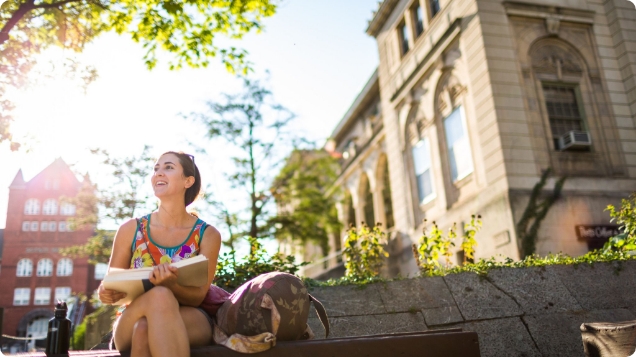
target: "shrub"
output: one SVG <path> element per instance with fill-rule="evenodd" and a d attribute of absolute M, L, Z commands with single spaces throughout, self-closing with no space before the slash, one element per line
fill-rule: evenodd
<path fill-rule="evenodd" d="M 345 259 L 345 267 L 346 271 L 345 276 L 348 281 L 355 282 L 364 281 L 372 279 L 378 275 L 384 262 L 384 258 L 388 257 L 388 253 L 384 249 L 381 243 L 385 238 L 385 234 L 381 229 L 381 224 L 377 223 L 372 230 L 363 222 L 360 229 L 352 227 L 348 230 L 343 251 L 343 256 Z"/>
<path fill-rule="evenodd" d="M 307 262 L 297 263 L 294 256 L 287 256 L 281 253 L 277 253 L 273 255 L 269 255 L 260 242 L 254 238 L 248 238 L 251 247 L 250 254 L 241 261 L 235 260 L 235 250 L 225 253 L 219 257 L 214 283 L 218 286 L 228 290 L 233 290 L 249 280 L 261 274 L 276 271 L 285 272 L 291 274 L 296 274 L 301 267 L 310 264 Z"/>

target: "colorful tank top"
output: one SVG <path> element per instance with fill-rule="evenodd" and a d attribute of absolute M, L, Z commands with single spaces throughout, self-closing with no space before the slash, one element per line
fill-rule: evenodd
<path fill-rule="evenodd" d="M 197 219 L 190 233 L 183 242 L 178 245 L 171 247 L 162 246 L 154 242 L 150 234 L 150 220 L 151 214 L 137 219 L 137 228 L 131 249 L 133 254 L 131 260 L 130 268 L 133 269 L 145 267 L 152 267 L 159 264 L 176 262 L 199 255 L 200 250 L 200 244 L 207 224 L 200 219 Z"/>

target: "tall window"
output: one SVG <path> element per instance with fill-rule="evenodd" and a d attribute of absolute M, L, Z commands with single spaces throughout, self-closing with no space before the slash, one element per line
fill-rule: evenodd
<path fill-rule="evenodd" d="M 382 191 L 382 195 L 384 207 L 385 219 L 386 219 L 385 226 L 388 229 L 394 227 L 394 220 L 392 207 L 391 186 L 388 168 L 388 162 L 386 159 L 384 163 L 383 177 L 384 181 Z"/>
<path fill-rule="evenodd" d="M 54 221 L 50 221 L 49 223 L 48 221 L 48 231 L 52 232 L 56 231 L 57 224 L 58 223 Z"/>
<path fill-rule="evenodd" d="M 71 293 L 71 288 L 69 287 L 56 287 L 55 290 L 55 295 L 54 300 L 55 302 L 59 300 L 61 301 L 65 301 L 70 297 Z"/>
<path fill-rule="evenodd" d="M 19 277 L 27 277 L 32 275 L 33 264 L 31 260 L 26 258 L 22 259 L 20 259 L 17 264 L 16 271 L 16 276 Z"/>
<path fill-rule="evenodd" d="M 31 224 L 32 223 L 28 221 L 24 221 L 22 224 L 22 231 L 30 231 Z"/>
<path fill-rule="evenodd" d="M 52 275 L 53 267 L 53 262 L 51 259 L 45 258 L 39 260 L 37 266 L 37 276 L 50 276 Z"/>
<path fill-rule="evenodd" d="M 419 198 L 419 202 L 423 203 L 428 201 L 434 197 L 434 192 L 430 147 L 428 138 L 424 138 L 415 145 L 412 150 L 414 164 L 414 168 L 418 190 Z"/>
<path fill-rule="evenodd" d="M 49 225 L 47 221 L 42 221 L 40 224 L 40 231 L 41 231 L 45 232 L 49 230 Z"/>
<path fill-rule="evenodd" d="M 439 0 L 427 0 L 429 1 L 430 11 L 430 17 L 432 18 L 436 16 L 439 12 L 440 11 L 440 7 Z"/>
<path fill-rule="evenodd" d="M 444 126 L 450 163 L 452 181 L 455 182 L 467 176 L 473 172 L 473 166 L 472 157 L 468 135 L 468 132 L 464 116 L 463 108 L 459 105 L 444 121 Z"/>
<path fill-rule="evenodd" d="M 59 276 L 71 276 L 73 271 L 73 262 L 71 259 L 67 258 L 63 258 L 58 261 L 56 275 Z"/>
<path fill-rule="evenodd" d="M 67 230 L 67 223 L 64 221 L 60 221 L 58 224 L 58 231 L 61 232 L 66 232 Z"/>
<path fill-rule="evenodd" d="M 558 138 L 570 131 L 580 131 L 584 130 L 582 118 L 577 101 L 576 96 L 575 88 L 567 86 L 551 85 L 543 84 L 543 91 L 555 148 L 558 149 Z"/>
<path fill-rule="evenodd" d="M 50 304 L 51 291 L 51 287 L 38 287 L 35 289 L 34 300 L 34 305 L 46 305 Z"/>
<path fill-rule="evenodd" d="M 29 305 L 30 297 L 30 288 L 17 288 L 15 289 L 14 290 L 14 294 L 13 305 L 18 306 L 20 306 Z"/>
<path fill-rule="evenodd" d="M 398 31 L 401 54 L 403 55 L 406 54 L 409 50 L 410 49 L 409 44 L 409 32 L 405 22 L 402 22 L 398 27 Z"/>
<path fill-rule="evenodd" d="M 57 201 L 54 199 L 48 199 L 43 202 L 42 210 L 42 214 L 47 215 L 53 215 L 57 214 Z"/>
<path fill-rule="evenodd" d="M 411 13 L 414 25 L 415 35 L 416 38 L 420 36 L 423 32 L 424 31 L 423 12 L 421 7 L 418 1 L 416 1 L 414 5 L 411 9 Z"/>
<path fill-rule="evenodd" d="M 32 221 L 30 224 L 30 231 L 38 231 L 39 229 L 39 222 L 36 221 Z"/>
<path fill-rule="evenodd" d="M 60 206 L 60 214 L 62 215 L 73 216 L 75 213 L 75 209 L 76 211 L 75 205 L 66 202 L 62 202 Z"/>
<path fill-rule="evenodd" d="M 28 199 L 25 203 L 24 214 L 27 215 L 34 215 L 39 214 L 39 207 L 40 209 L 39 201 L 36 199 Z"/>
<path fill-rule="evenodd" d="M 105 263 L 98 263 L 95 265 L 95 269 L 94 278 L 97 280 L 102 280 L 106 274 L 108 267 L 109 266 Z"/>

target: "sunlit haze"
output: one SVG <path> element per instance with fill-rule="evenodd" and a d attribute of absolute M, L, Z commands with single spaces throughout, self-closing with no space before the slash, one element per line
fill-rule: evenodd
<path fill-rule="evenodd" d="M 8 195 L 8 187 L 18 170 L 22 169 L 27 181 L 60 156 L 78 172 L 88 172 L 98 185 L 106 182 L 97 162 L 87 149 L 97 147 L 104 148 L 116 156 L 139 155 L 144 145 L 151 145 L 155 154 L 170 150 L 192 151 L 189 142 L 205 147 L 213 158 L 205 162 L 197 161 L 204 178 L 203 185 L 210 184 L 221 198 L 226 190 L 222 173 L 228 169 L 227 152 L 221 152 L 222 145 L 203 140 L 201 127 L 182 118 L 182 114 L 203 109 L 207 99 L 220 99 L 222 93 L 235 93 L 241 88 L 241 83 L 216 60 L 210 68 L 169 71 L 165 60 L 150 72 L 146 69 L 142 60 L 144 50 L 130 39 L 108 33 L 94 41 L 78 58 L 84 63 L 96 66 L 100 77 L 88 87 L 86 93 L 74 83 L 61 78 L 41 79 L 36 85 L 12 94 L 16 105 L 13 133 L 18 140 L 25 138 L 29 141 L 24 149 L 12 154 L 5 143 L 0 148 L 4 168 L 0 172 L 0 229 L 5 226 Z M 265 21 L 265 32 L 251 35 L 236 44 L 247 49 L 254 64 L 256 78 L 268 77 L 275 100 L 298 115 L 294 129 L 321 143 L 327 138 L 377 66 L 377 51 L 374 39 L 365 34 L 367 22 L 377 5 L 377 0 L 292 0 L 285 1 L 275 16 Z M 43 54 L 39 63 L 58 62 L 70 55 L 57 48 Z M 38 70 L 45 73 L 51 69 L 43 64 Z"/>

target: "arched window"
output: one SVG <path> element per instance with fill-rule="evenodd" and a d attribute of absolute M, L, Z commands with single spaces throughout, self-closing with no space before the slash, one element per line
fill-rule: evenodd
<path fill-rule="evenodd" d="M 26 258 L 22 259 L 20 259 L 17 264 L 16 272 L 16 276 L 19 277 L 27 277 L 32 275 L 33 264 L 31 260 Z"/>
<path fill-rule="evenodd" d="M 60 206 L 60 214 L 62 215 L 71 216 L 75 215 L 76 208 L 75 205 L 66 202 L 62 202 Z"/>
<path fill-rule="evenodd" d="M 40 204 L 39 206 L 39 201 L 36 199 L 28 199 L 25 203 L 24 214 L 27 215 L 34 215 L 39 214 Z"/>
<path fill-rule="evenodd" d="M 71 276 L 73 271 L 73 262 L 71 259 L 67 258 L 63 258 L 58 261 L 56 275 L 59 276 Z"/>
<path fill-rule="evenodd" d="M 53 199 L 48 199 L 43 202 L 42 211 L 43 215 L 53 215 L 57 214 L 57 208 L 58 208 L 57 204 L 57 200 Z"/>
<path fill-rule="evenodd" d="M 52 276 L 53 268 L 53 262 L 51 259 L 45 258 L 39 260 L 37 266 L 37 276 Z"/>

